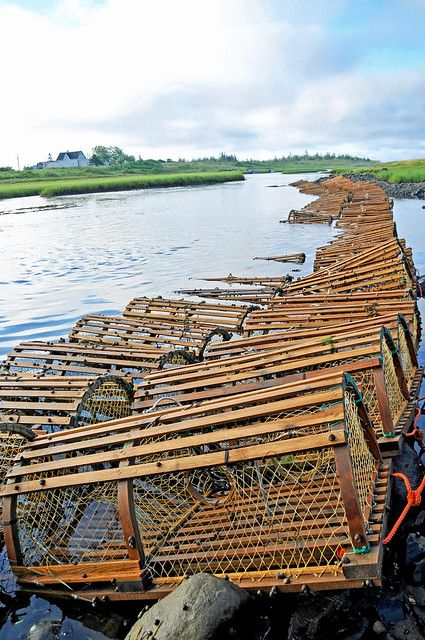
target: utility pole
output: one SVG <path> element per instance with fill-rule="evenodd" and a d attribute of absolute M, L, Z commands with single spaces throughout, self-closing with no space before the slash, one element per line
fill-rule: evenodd
<path fill-rule="evenodd" d="M 19 155 L 17 155 L 17 161 L 18 171 L 20 171 L 20 164 Z"/>

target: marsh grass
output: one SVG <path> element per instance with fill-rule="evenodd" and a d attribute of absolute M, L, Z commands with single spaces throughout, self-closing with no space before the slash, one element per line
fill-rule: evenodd
<path fill-rule="evenodd" d="M 350 173 L 370 174 L 374 175 L 377 179 L 386 181 L 390 183 L 422 182 L 425 181 L 425 159 L 400 161 L 376 165 L 360 168 L 352 168 L 348 170 Z M 338 170 L 339 173 L 344 171 Z"/>
<path fill-rule="evenodd" d="M 204 185 L 231 181 L 244 180 L 243 172 L 239 171 L 173 174 L 157 175 L 142 175 L 114 176 L 87 178 L 73 178 L 54 180 L 19 182 L 9 182 L 0 184 L 0 199 L 13 198 L 36 195 L 47 197 L 76 194 L 95 193 L 169 187 Z"/>

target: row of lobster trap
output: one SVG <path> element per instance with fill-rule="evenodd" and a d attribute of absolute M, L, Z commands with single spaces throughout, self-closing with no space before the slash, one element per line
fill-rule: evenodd
<path fill-rule="evenodd" d="M 76 323 L 67 341 L 21 343 L 8 355 L 0 379 L 0 434 L 3 453 L 0 468 L 3 504 L 3 531 L 12 570 L 24 588 L 73 598 L 154 599 L 166 594 L 184 578 L 203 570 L 230 579 L 248 589 L 331 589 L 361 586 L 365 580 L 380 583 L 391 461 L 404 437 L 412 444 L 416 433 L 411 430 L 422 373 L 415 356 L 420 336 L 413 261 L 405 243 L 397 237 L 389 201 L 380 189 L 337 178 L 318 185 L 301 185 L 331 204 L 342 235 L 318 252 L 314 273 L 295 281 L 285 276 L 269 278 L 222 277 L 216 279 L 237 289 L 211 290 L 220 303 L 162 299 L 134 298 L 120 317 L 87 315 Z M 262 304 L 262 309 L 223 304 L 224 300 Z M 359 228 L 371 242 L 372 250 L 356 240 Z"/>
<path fill-rule="evenodd" d="M 13 571 L 23 586 L 48 590 L 52 594 L 85 598 L 103 595 L 113 599 L 156 598 L 166 594 L 185 577 L 202 570 L 230 578 L 246 588 L 302 589 L 306 584 L 317 590 L 360 586 L 367 579 L 379 585 L 382 547 L 378 544 L 385 527 L 384 505 L 388 491 L 389 469 L 385 455 L 388 444 L 397 444 L 403 423 L 408 429 L 419 379 L 415 348 L 406 322 L 401 316 L 391 329 L 373 330 L 365 341 L 371 347 L 347 347 L 350 335 L 334 341 L 346 356 L 340 365 L 313 369 L 307 354 L 305 370 L 298 352 L 298 371 L 282 376 L 264 368 L 251 367 L 242 380 L 217 383 L 219 392 L 188 401 L 159 382 L 160 397 L 147 407 L 133 406 L 140 414 L 90 425 L 90 409 L 79 407 L 80 425 L 66 431 L 46 430 L 27 442 L 14 432 L 14 468 L 4 469 L 3 514 L 4 534 Z M 167 373 L 171 376 L 190 374 L 195 365 Z M 230 368 L 232 357 L 210 363 Z M 214 380 L 211 370 L 206 379 Z"/>

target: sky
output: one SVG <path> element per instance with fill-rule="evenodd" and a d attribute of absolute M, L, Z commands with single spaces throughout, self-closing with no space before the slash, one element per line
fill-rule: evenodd
<path fill-rule="evenodd" d="M 269 158 L 299 151 L 349 153 L 384 161 L 389 160 L 425 157 L 425 0 L 191 0 L 0 0 L 0 166 L 17 166 L 18 155 L 21 167 L 55 156 L 61 151 L 82 149 L 88 156 L 95 145 L 116 145 L 141 158 L 189 158 L 234 153 L 240 158 Z"/>

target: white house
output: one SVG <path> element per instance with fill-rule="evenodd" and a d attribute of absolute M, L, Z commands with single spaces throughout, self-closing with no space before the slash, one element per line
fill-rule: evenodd
<path fill-rule="evenodd" d="M 49 153 L 49 159 L 45 162 L 40 162 L 32 167 L 36 169 L 51 168 L 60 168 L 77 167 L 88 166 L 89 162 L 84 153 L 80 150 L 81 151 L 68 151 L 59 153 L 58 157 L 55 161 L 51 159 L 51 155 Z"/>

